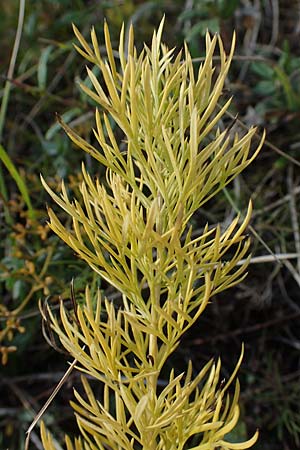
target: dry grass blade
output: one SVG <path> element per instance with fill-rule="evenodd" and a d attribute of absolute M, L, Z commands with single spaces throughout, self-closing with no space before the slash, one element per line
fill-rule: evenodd
<path fill-rule="evenodd" d="M 292 163 L 297 166 L 300 167 L 300 162 L 294 158 L 283 151 L 275 145 L 266 139 L 264 141 L 264 145 L 268 147 L 284 158 Z M 226 115 L 237 122 L 240 126 L 242 128 L 248 131 L 248 127 L 240 120 L 235 116 L 228 111 L 226 111 Z M 255 134 L 255 138 L 259 141 L 261 141 L 263 136 L 259 133 L 256 130 Z M 223 105 L 218 104 L 219 109 L 221 109 Z"/>
<path fill-rule="evenodd" d="M 30 440 L 30 438 L 32 431 L 47 409 L 61 388 L 71 373 L 75 366 L 77 362 L 76 358 L 72 363 L 59 382 L 48 399 L 40 410 L 27 430 L 26 433 L 25 447 L 24 448 L 25 450 L 29 450 Z"/>

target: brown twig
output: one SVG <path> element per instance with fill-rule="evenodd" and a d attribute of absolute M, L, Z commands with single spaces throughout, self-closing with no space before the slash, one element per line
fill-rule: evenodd
<path fill-rule="evenodd" d="M 209 338 L 198 338 L 193 340 L 189 342 L 189 345 L 202 345 L 207 343 L 211 343 L 220 340 L 226 340 L 231 338 L 237 336 L 248 333 L 252 333 L 267 328 L 274 326 L 280 323 L 288 321 L 296 318 L 300 316 L 300 311 L 295 313 L 291 314 L 284 317 L 274 319 L 258 324 L 243 328 L 239 328 L 231 332 L 225 333 L 221 333 L 214 336 L 210 336 Z"/>

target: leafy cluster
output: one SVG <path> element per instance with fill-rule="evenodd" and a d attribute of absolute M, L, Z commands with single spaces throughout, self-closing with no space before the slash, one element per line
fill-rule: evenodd
<path fill-rule="evenodd" d="M 106 183 L 92 177 L 82 165 L 83 178 L 79 199 L 71 199 L 63 182 L 61 195 L 55 194 L 43 180 L 44 186 L 59 206 L 69 214 L 72 220 L 72 229 L 66 229 L 54 212 L 49 210 L 50 226 L 93 270 L 119 291 L 122 298 L 122 307 L 118 309 L 109 299 L 94 298 L 87 286 L 84 306 L 78 306 L 72 315 L 61 305 L 60 321 L 49 311 L 52 327 L 58 335 L 64 348 L 77 360 L 79 369 L 103 384 L 103 400 L 96 399 L 86 378 L 82 378 L 86 399 L 76 392 L 73 405 L 81 435 L 73 444 L 70 438 L 66 438 L 67 449 L 130 449 L 134 448 L 170 450 L 174 449 L 243 449 L 251 447 L 257 438 L 257 432 L 249 441 L 239 444 L 226 442 L 226 436 L 236 425 L 239 415 L 239 385 L 236 380 L 233 398 L 229 396 L 228 389 L 235 377 L 240 361 L 231 377 L 222 384 L 220 380 L 220 362 L 210 361 L 194 379 L 190 362 L 186 372 L 178 375 L 171 371 L 167 384 L 163 389 L 159 387 L 159 378 L 166 361 L 178 345 L 184 332 L 194 324 L 212 296 L 234 285 L 244 278 L 247 261 L 238 265 L 247 253 L 250 241 L 243 236 L 251 214 L 251 202 L 242 223 L 237 216 L 227 229 L 205 227 L 200 236 L 195 236 L 190 223 L 193 214 L 240 173 L 255 157 L 261 146 L 251 153 L 251 140 L 255 132 L 253 127 L 242 138 L 229 129 L 222 130 L 217 126 L 231 102 L 218 106 L 233 53 L 234 40 L 229 56 L 225 54 L 220 37 L 206 35 L 206 59 L 195 74 L 187 45 L 178 55 L 161 43 L 163 20 L 152 39 L 152 44 L 139 54 L 135 48 L 133 28 L 130 28 L 127 47 L 122 27 L 117 62 L 111 44 L 108 26 L 104 27 L 106 58 L 101 56 L 95 30 L 91 32 L 91 46 L 75 27 L 74 30 L 81 46 L 76 48 L 92 66 L 88 73 L 93 89 L 82 84 L 82 88 L 98 106 L 95 116 L 95 145 L 90 144 L 62 121 L 62 126 L 73 142 L 106 168 Z M 56 448 L 50 435 L 42 425 L 42 439 L 46 450 Z M 218 72 L 213 64 L 213 55 L 218 45 L 220 65 Z M 116 133 L 122 133 L 123 143 L 117 144 Z M 95 76 L 100 71 L 102 79 Z"/>

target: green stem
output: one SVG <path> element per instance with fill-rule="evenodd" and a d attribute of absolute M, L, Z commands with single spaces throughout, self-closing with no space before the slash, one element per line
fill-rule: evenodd
<path fill-rule="evenodd" d="M 152 308 L 151 313 L 152 326 L 156 328 L 157 326 L 157 311 L 156 306 L 159 306 L 160 302 L 161 287 L 160 283 L 156 282 L 153 292 L 154 292 L 153 299 L 153 304 Z M 155 368 L 158 366 L 157 355 L 158 357 L 158 352 L 157 335 L 150 335 L 149 344 L 149 352 L 153 359 Z M 162 222 L 160 213 L 162 208 L 162 198 L 160 193 L 158 193 L 158 216 L 156 219 L 156 231 L 158 234 L 162 234 Z M 163 255 L 161 250 L 158 246 L 156 250 L 157 252 L 156 259 L 161 263 Z M 151 379 L 153 384 L 152 388 L 156 391 L 157 381 L 158 376 L 156 373 Z"/>
<path fill-rule="evenodd" d="M 25 0 L 20 0 L 19 7 L 19 12 L 17 30 L 11 58 L 7 75 L 7 80 L 5 84 L 1 105 L 0 112 L 0 144 L 2 143 L 4 126 L 6 114 L 9 98 L 11 86 L 11 81 L 13 77 L 15 66 L 17 56 L 21 39 L 22 32 L 24 20 L 25 8 Z M 6 186 L 4 180 L 3 172 L 1 162 L 0 165 L 0 191 L 4 199 L 7 201 L 8 197 Z M 9 212 L 8 208 L 4 205 L 5 219 L 7 223 L 12 223 L 12 219 Z"/>
<path fill-rule="evenodd" d="M 148 404 L 148 408 L 151 416 L 154 412 L 155 406 L 155 399 L 157 391 L 157 384 L 159 375 L 157 371 L 159 365 L 158 358 L 158 340 L 156 334 L 150 334 L 149 339 L 148 355 L 151 357 L 152 365 L 152 369 L 156 372 L 150 375 L 149 380 L 149 392 L 151 395 L 150 400 Z M 153 329 L 157 329 L 158 323 L 158 315 L 156 307 L 160 304 L 161 285 L 154 269 L 153 280 L 150 287 L 151 303 L 151 325 Z M 156 437 L 155 433 L 147 431 L 143 437 L 144 442 L 148 445 L 144 446 L 145 450 L 156 450 L 157 446 Z M 156 232 L 160 234 L 162 233 L 162 222 L 160 213 L 162 205 L 161 193 L 158 193 L 158 215 L 156 219 Z M 158 245 L 156 248 L 156 259 L 159 265 L 160 264 L 163 256 L 162 251 Z"/>
<path fill-rule="evenodd" d="M 4 149 L 0 143 L 0 161 L 5 165 L 11 176 L 15 181 L 18 187 L 23 199 L 27 206 L 30 220 L 35 218 L 35 212 L 32 206 L 28 190 L 24 180 Z M 10 223 L 10 220 L 7 222 Z"/>
<path fill-rule="evenodd" d="M 25 0 L 20 0 L 19 7 L 19 13 L 18 22 L 15 40 L 9 67 L 7 75 L 7 80 L 5 84 L 3 96 L 1 104 L 0 115 L 0 144 L 2 141 L 3 135 L 3 131 L 5 119 L 8 103 L 11 86 L 11 81 L 13 77 L 16 61 L 17 56 L 20 44 L 23 26 L 24 21 L 25 7 Z"/>

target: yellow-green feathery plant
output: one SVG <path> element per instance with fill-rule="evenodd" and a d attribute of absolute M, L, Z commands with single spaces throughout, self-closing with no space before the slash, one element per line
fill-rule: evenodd
<path fill-rule="evenodd" d="M 76 402 L 72 402 L 81 436 L 73 442 L 66 437 L 66 449 L 86 450 L 113 449 L 176 450 L 247 449 L 257 440 L 257 432 L 248 442 L 228 443 L 225 436 L 236 426 L 239 415 L 239 385 L 237 380 L 231 397 L 227 390 L 234 380 L 241 358 L 231 378 L 220 384 L 220 361 L 207 363 L 194 379 L 190 362 L 185 373 L 176 376 L 172 370 L 165 388 L 159 386 L 159 378 L 166 361 L 179 344 L 181 336 L 193 325 L 205 308 L 211 296 L 233 286 L 245 277 L 246 264 L 236 265 L 248 252 L 249 240 L 243 236 L 251 214 L 251 202 L 245 220 L 236 217 L 227 229 L 205 227 L 202 235 L 194 238 L 190 221 L 194 213 L 240 173 L 255 158 L 262 144 L 250 155 L 251 140 L 255 132 L 253 127 L 242 138 L 216 126 L 230 105 L 230 99 L 218 110 L 218 104 L 233 54 L 234 41 L 227 57 L 219 36 L 206 36 L 206 59 L 195 74 L 187 46 L 177 56 L 161 42 L 163 20 L 153 36 L 151 47 L 145 46 L 139 55 L 135 47 L 133 28 L 129 31 L 128 48 L 124 49 L 124 27 L 121 31 L 118 58 L 112 48 L 108 27 L 104 26 L 106 57 L 101 56 L 95 30 L 91 31 L 91 46 L 74 26 L 74 30 L 81 47 L 75 47 L 83 57 L 100 70 L 101 80 L 88 68 L 93 90 L 82 84 L 82 90 L 99 105 L 95 115 L 95 146 L 88 143 L 66 125 L 61 124 L 73 142 L 106 168 L 106 183 L 93 178 L 82 165 L 83 180 L 80 199 L 70 200 L 63 182 L 61 195 L 57 195 L 43 182 L 46 189 L 59 206 L 72 217 L 72 231 L 65 228 L 53 211 L 49 209 L 50 227 L 101 277 L 118 290 L 122 298 L 122 307 L 117 309 L 109 299 L 93 298 L 87 286 L 84 306 L 79 306 L 73 317 L 61 304 L 60 321 L 49 311 L 52 326 L 64 347 L 78 362 L 78 369 L 103 384 L 103 398 L 96 398 L 86 378 L 82 378 L 85 396 L 75 392 Z M 54 442 L 42 424 L 42 439 L 46 450 L 55 449 Z M 220 65 L 218 73 L 213 65 L 213 54 L 218 45 Z M 112 124 L 123 134 L 122 145 L 118 143 Z"/>

